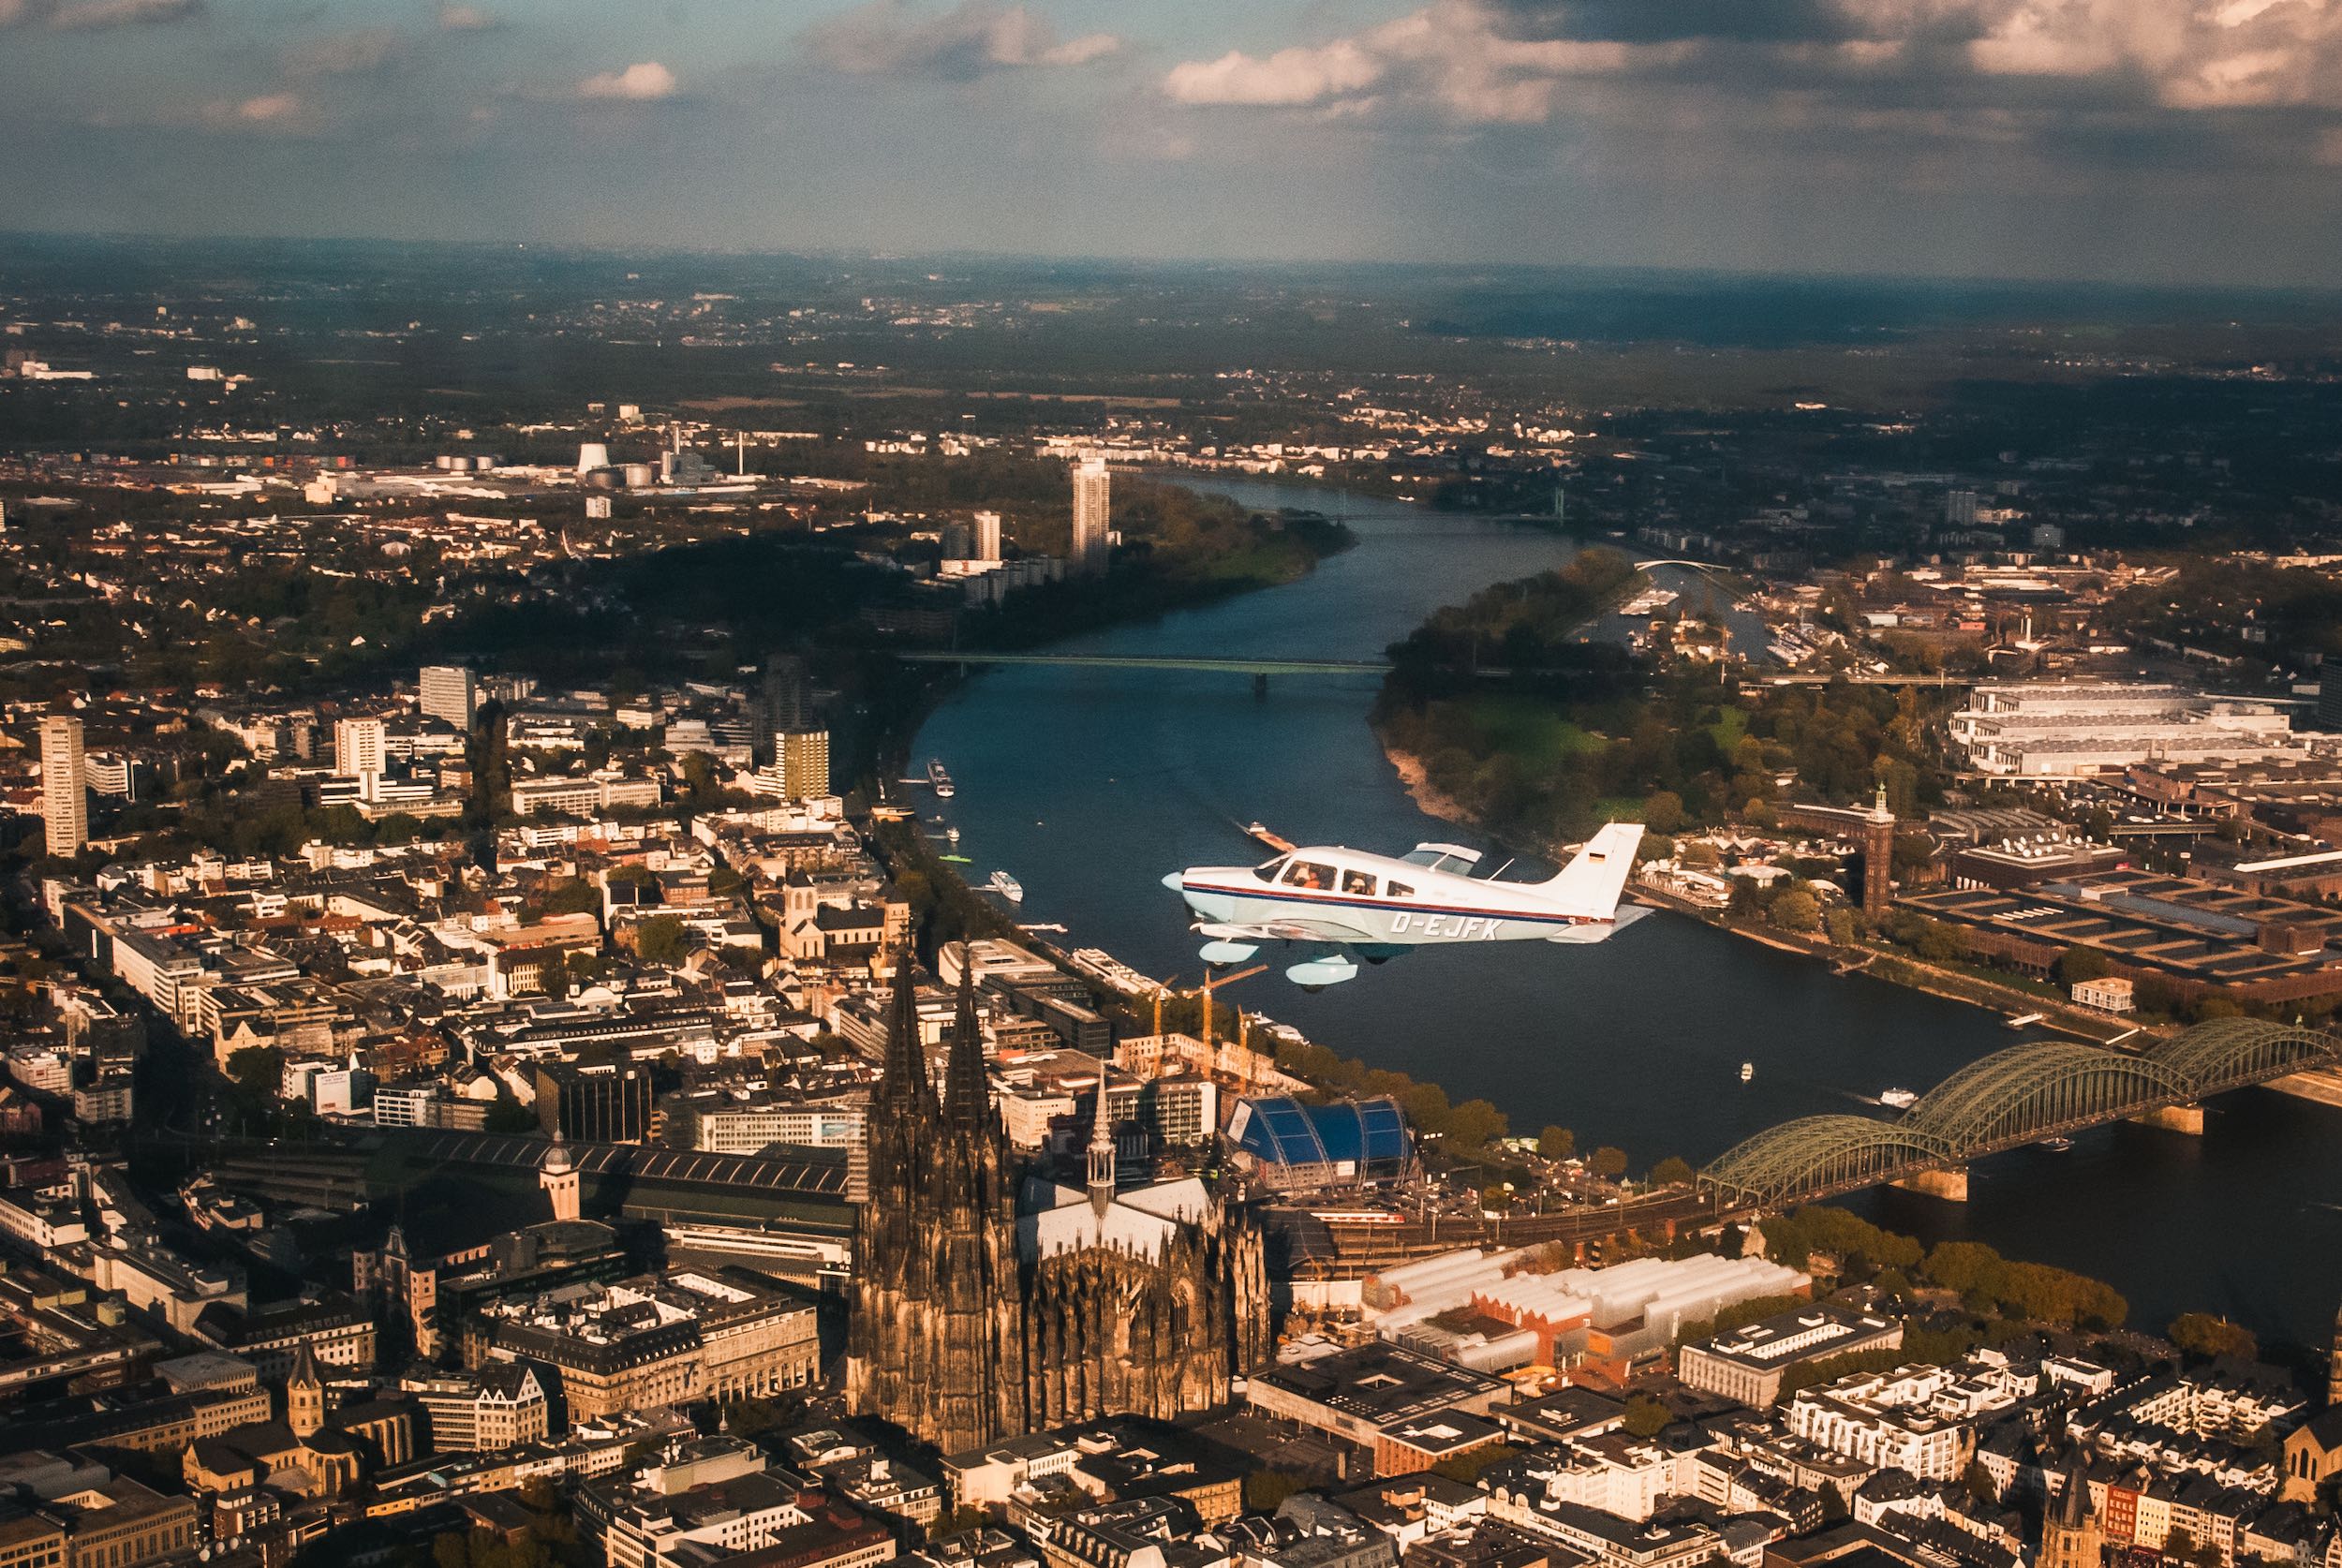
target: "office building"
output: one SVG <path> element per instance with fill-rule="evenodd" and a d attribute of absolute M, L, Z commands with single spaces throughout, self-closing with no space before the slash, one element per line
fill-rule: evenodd
<path fill-rule="evenodd" d="M 1950 735 L 1970 767 L 1988 774 L 2025 777 L 2078 777 L 2146 763 L 2257 762 L 2305 756 L 2306 737 L 2291 734 L 2290 710 L 2283 703 L 2201 694 L 2173 686 L 2144 683 L 2019 682 L 1979 686 L 1968 706 L 1949 717 Z"/>
<path fill-rule="evenodd" d="M 765 727 L 769 732 L 802 731 L 813 728 L 814 714 L 809 679 L 804 658 L 795 655 L 776 652 L 765 659 L 763 679 L 763 698 Z"/>
<path fill-rule="evenodd" d="M 776 732 L 776 759 L 787 796 L 793 799 L 825 796 L 831 792 L 828 731 L 809 728 Z"/>
<path fill-rule="evenodd" d="M 2342 667 L 2321 677 L 2317 710 L 2318 728 L 2328 731 L 2342 731 Z M 2342 660 L 2336 660 L 2337 666 L 2342 666 Z"/>
<path fill-rule="evenodd" d="M 1107 564 L 1110 478 L 1104 457 L 1092 454 L 1076 459 L 1072 471 L 1073 509 L 1071 560 L 1075 570 L 1086 573 L 1102 572 Z"/>
<path fill-rule="evenodd" d="M 335 770 L 342 777 L 364 779 L 378 777 L 385 771 L 387 753 L 385 724 L 379 718 L 342 718 L 335 723 Z"/>
<path fill-rule="evenodd" d="M 420 710 L 422 715 L 442 719 L 458 730 L 469 732 L 478 712 L 478 686 L 474 671 L 462 665 L 424 666 L 420 673 Z"/>
<path fill-rule="evenodd" d="M 1001 517 L 998 511 L 981 510 L 974 513 L 974 559 L 995 563 L 1001 559 Z"/>
<path fill-rule="evenodd" d="M 642 1143 L 649 1136 L 653 1101 L 650 1070 L 634 1064 L 575 1065 L 557 1061 L 535 1062 L 535 1103 L 546 1135 L 590 1142 Z"/>
<path fill-rule="evenodd" d="M 1683 1346 L 1678 1354 L 1678 1375 L 1688 1387 L 1718 1394 L 1756 1409 L 1770 1409 L 1779 1400 L 1783 1380 L 1790 1369 L 1849 1354 L 1901 1348 L 1904 1333 L 1903 1322 L 1818 1302 Z"/>
<path fill-rule="evenodd" d="M 570 1284 L 534 1296 L 489 1302 L 467 1333 L 466 1362 L 476 1377 L 497 1362 L 521 1362 L 552 1376 L 571 1424 L 636 1410 L 713 1399 L 757 1398 L 811 1387 L 819 1376 L 820 1339 L 815 1304 L 747 1269 L 681 1269 L 597 1285 Z"/>
<path fill-rule="evenodd" d="M 42 805 L 48 854 L 72 857 L 86 846 L 88 836 L 86 777 L 83 728 L 81 719 L 67 715 L 51 715 L 41 722 Z"/>

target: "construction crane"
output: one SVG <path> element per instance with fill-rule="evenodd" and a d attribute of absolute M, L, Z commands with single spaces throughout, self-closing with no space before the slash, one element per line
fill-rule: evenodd
<path fill-rule="evenodd" d="M 1202 997 L 1201 1041 L 1207 1051 L 1210 1049 L 1212 1038 L 1212 1010 L 1213 993 L 1219 987 L 1265 972 L 1270 966 L 1261 964 L 1214 978 L 1208 971 L 1199 988 Z M 1242 1013 L 1239 1008 L 1239 1032 L 1243 1031 Z"/>
<path fill-rule="evenodd" d="M 1212 1036 L 1212 996 L 1216 988 L 1265 972 L 1269 966 L 1262 964 L 1223 975 L 1214 976 L 1208 969 L 1197 989 L 1202 1000 L 1201 1037 L 1203 1044 L 1208 1049 Z M 1153 1033 L 1160 1037 L 1163 1032 L 1163 1013 L 1165 998 L 1175 993 L 1176 976 L 1160 983 L 1153 999 Z M 1243 1042 L 1247 1021 L 1240 1008 L 1238 1009 L 1239 1041 Z"/>

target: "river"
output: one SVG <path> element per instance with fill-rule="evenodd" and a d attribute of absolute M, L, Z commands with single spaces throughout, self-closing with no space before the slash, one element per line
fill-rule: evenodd
<path fill-rule="evenodd" d="M 1575 1130 L 1581 1149 L 1614 1143 L 1641 1169 L 1672 1153 L 1699 1163 L 1763 1128 L 1798 1116 L 1868 1109 L 1890 1085 L 1924 1090 L 1968 1060 L 2018 1043 L 1995 1014 L 1860 977 L 1659 911 L 1604 945 L 1427 948 L 1313 996 L 1268 972 L 1226 993 L 1336 1049 L 1498 1103 L 1520 1132 L 1556 1122 Z M 1400 852 L 1422 839 L 1481 840 L 1419 811 L 1364 722 L 1376 683 L 1369 677 L 1273 680 L 1265 701 L 1238 674 L 1016 668 L 984 673 L 945 700 L 921 731 L 913 757 L 943 759 L 958 791 L 941 808 L 961 830 L 972 880 L 1005 867 L 1024 885 L 1023 921 L 1064 924 L 1066 946 L 1099 946 L 1148 973 L 1193 983 L 1201 969 L 1180 904 L 1159 881 L 1172 868 L 1266 858 L 1241 827 L 1256 818 L 1288 837 Z M 1871 1219 L 1930 1240 L 1960 1235 L 2108 1280 L 2131 1299 L 2133 1323 L 2157 1328 L 2178 1310 L 2224 1311 L 2271 1339 L 2322 1345 L 2342 1296 L 2342 1111 L 2256 1089 L 2214 1103 L 2203 1139 L 2125 1126 L 2085 1134 L 2070 1153 L 2023 1150 L 1978 1164 L 1965 1206 L 1893 1191 L 1853 1200 Z M 1297 584 L 1070 640 L 1065 652 L 1373 658 L 1440 605 L 1565 560 L 1575 545 L 1551 534 L 1444 516 L 1394 501 L 1243 481 L 1187 481 L 1256 507 L 1304 504 L 1344 516 L 1359 543 Z"/>

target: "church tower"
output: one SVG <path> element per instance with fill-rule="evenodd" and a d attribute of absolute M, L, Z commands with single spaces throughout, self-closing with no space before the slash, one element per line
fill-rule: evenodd
<path fill-rule="evenodd" d="M 581 1207 L 580 1197 L 581 1176 L 557 1131 L 541 1165 L 539 1180 L 550 1202 L 555 1220 L 574 1220 L 580 1218 Z"/>
<path fill-rule="evenodd" d="M 1117 1188 L 1116 1147 L 1111 1126 L 1107 1079 L 1102 1063 L 1097 1090 L 1092 1130 L 1088 1148 L 1087 1192 L 1093 1210 L 1102 1222 L 1114 1199 Z"/>
<path fill-rule="evenodd" d="M 2329 1408 L 2342 1408 L 2342 1312 L 2338 1310 L 2330 1349 L 2329 1380 L 2327 1400 Z"/>
<path fill-rule="evenodd" d="M 2103 1531 L 2091 1503 L 2088 1479 L 2083 1463 L 2079 1457 L 2068 1468 L 2061 1491 L 2044 1516 L 2041 1545 L 2035 1568 L 2101 1568 L 2105 1543 Z"/>
<path fill-rule="evenodd" d="M 287 1426 L 295 1438 L 304 1439 L 318 1432 L 324 1424 L 324 1388 L 314 1361 L 310 1342 L 305 1339 L 299 1343 L 292 1368 L 287 1378 L 285 1398 L 285 1418 Z"/>
<path fill-rule="evenodd" d="M 950 1454 L 1025 1430 L 1014 1171 L 991 1102 L 970 972 L 963 973 L 941 1095 L 934 1091 L 921 1042 L 909 956 L 898 963 L 882 1072 L 867 1117 L 869 1193 L 858 1214 L 846 1395 L 852 1410 L 893 1420 Z"/>

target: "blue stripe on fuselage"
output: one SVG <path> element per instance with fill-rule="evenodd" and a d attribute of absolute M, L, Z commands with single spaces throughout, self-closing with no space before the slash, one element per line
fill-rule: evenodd
<path fill-rule="evenodd" d="M 1259 899 L 1270 902 L 1299 902 L 1318 906 L 1509 920 L 1572 925 L 1608 923 L 1595 917 L 1520 912 L 1478 908 L 1401 903 L 1378 898 L 1369 899 L 1320 895 L 1283 887 L 1270 893 L 1205 884 L 1182 883 L 1182 892 L 1215 894 L 1244 899 Z"/>

